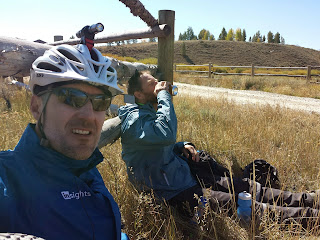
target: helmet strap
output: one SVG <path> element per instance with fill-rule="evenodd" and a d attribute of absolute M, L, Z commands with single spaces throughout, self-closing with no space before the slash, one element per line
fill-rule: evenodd
<path fill-rule="evenodd" d="M 42 96 L 43 106 L 40 116 L 37 123 L 41 135 L 40 144 L 41 146 L 48 147 L 50 146 L 50 143 L 45 134 L 44 129 L 45 115 L 46 107 L 49 99 L 52 93 L 53 92 L 48 92 L 50 93 L 47 93 Z"/>

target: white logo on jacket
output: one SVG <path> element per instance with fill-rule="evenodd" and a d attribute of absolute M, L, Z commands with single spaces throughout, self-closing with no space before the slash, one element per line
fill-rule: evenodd
<path fill-rule="evenodd" d="M 84 197 L 91 197 L 91 193 L 86 191 L 83 192 L 83 191 L 69 193 L 69 191 L 62 191 L 61 193 L 64 199 L 67 200 L 73 199 L 77 199 L 77 200 Z"/>

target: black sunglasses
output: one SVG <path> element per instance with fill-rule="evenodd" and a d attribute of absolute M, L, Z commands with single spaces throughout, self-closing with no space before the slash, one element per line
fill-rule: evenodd
<path fill-rule="evenodd" d="M 66 104 L 75 108 L 80 108 L 84 106 L 88 101 L 90 98 L 94 111 L 106 111 L 109 107 L 111 103 L 112 96 L 110 92 L 110 94 L 89 94 L 77 89 L 73 88 L 66 88 L 60 87 L 62 88 L 56 88 L 50 91 L 57 96 L 59 101 L 62 103 Z"/>

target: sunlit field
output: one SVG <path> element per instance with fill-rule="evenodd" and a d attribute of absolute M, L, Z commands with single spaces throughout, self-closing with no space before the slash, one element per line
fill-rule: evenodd
<path fill-rule="evenodd" d="M 304 78 L 280 77 L 254 76 L 256 77 L 246 76 L 234 76 L 212 75 L 212 78 L 203 77 L 199 77 L 199 74 L 192 74 L 194 75 L 179 73 L 175 73 L 174 77 L 175 77 L 174 81 L 191 84 L 208 86 L 213 87 L 220 87 L 233 89 L 240 90 L 255 90 L 288 95 L 292 96 L 307 97 L 319 99 L 320 97 L 320 81 L 320 77 L 313 77 L 309 82 Z"/>
<path fill-rule="evenodd" d="M 293 191 L 308 191 L 319 189 L 320 177 L 320 130 L 320 120 L 319 115 L 300 112 L 269 106 L 247 105 L 238 105 L 225 99 L 207 99 L 188 97 L 181 97 L 179 95 L 173 98 L 178 120 L 178 141 L 186 140 L 194 143 L 198 149 L 206 150 L 222 164 L 230 169 L 236 175 L 240 175 L 242 168 L 255 159 L 260 158 L 265 159 L 278 169 L 281 183 L 283 189 Z M 174 240 L 185 239 L 254 239 L 298 239 L 302 238 L 313 239 L 320 235 L 316 228 L 303 229 L 297 225 L 290 225 L 285 227 L 269 219 L 253 222 L 254 227 L 244 227 L 240 225 L 236 216 L 229 217 L 223 212 L 216 213 L 207 208 L 205 214 L 196 223 L 192 223 L 178 215 L 175 209 L 170 208 L 166 203 L 160 203 L 150 194 L 138 193 L 127 179 L 125 165 L 121 158 L 121 145 L 118 139 L 112 146 L 105 146 L 101 150 L 106 159 L 98 167 L 108 188 L 119 205 L 122 215 L 124 226 L 123 231 L 127 233 L 131 239 L 170 239 Z M 2 131 L 0 138 L 0 150 L 13 149 L 17 143 L 27 124 L 34 121 L 28 109 L 31 94 L 25 90 L 5 84 L 0 79 L 0 127 Z M 229 77 L 225 82 L 216 78 L 213 86 L 229 85 L 234 86 L 245 86 L 247 80 L 237 77 Z M 188 78 L 189 83 L 208 85 L 207 79 L 194 79 Z M 300 80 L 291 79 L 287 81 L 286 87 L 291 89 L 295 80 L 300 85 Z M 187 82 L 185 78 L 175 75 L 175 81 Z M 312 97 L 319 96 L 319 88 L 315 84 L 315 89 Z M 254 78 L 263 83 L 267 84 L 267 79 Z M 269 82 L 278 83 L 278 78 L 273 79 L 269 78 Z M 301 82 L 300 89 L 304 86 Z"/>

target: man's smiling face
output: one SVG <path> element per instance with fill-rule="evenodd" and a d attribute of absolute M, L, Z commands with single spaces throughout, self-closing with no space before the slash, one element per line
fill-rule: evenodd
<path fill-rule="evenodd" d="M 105 111 L 94 111 L 90 100 L 82 108 L 76 108 L 60 102 L 55 94 L 51 94 L 46 107 L 43 125 L 44 131 L 45 134 L 50 143 L 50 147 L 68 157 L 79 160 L 84 160 L 90 157 L 95 149 L 100 138 L 101 131 L 105 118 Z M 102 94 L 103 92 L 98 88 L 86 84 L 78 83 L 76 84 L 72 84 L 64 85 L 64 87 L 68 87 L 78 89 L 89 94 Z"/>

